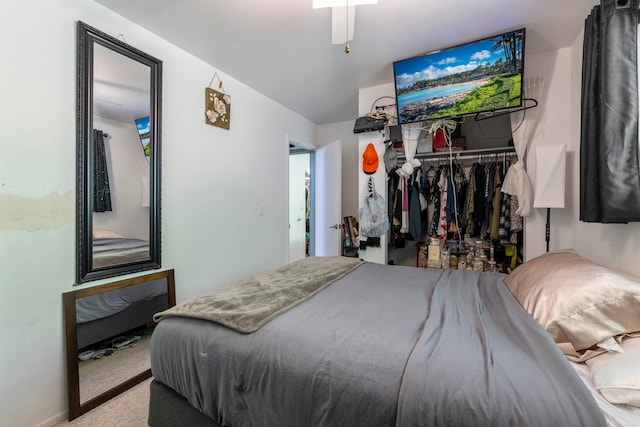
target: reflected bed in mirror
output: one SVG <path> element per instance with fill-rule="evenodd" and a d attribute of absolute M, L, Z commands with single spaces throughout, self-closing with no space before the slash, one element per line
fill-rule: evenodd
<path fill-rule="evenodd" d="M 151 376 L 148 346 L 155 323 L 152 318 L 154 314 L 175 305 L 175 293 L 174 270 L 168 270 L 68 292 L 63 294 L 66 337 L 69 420 L 74 419 Z"/>
<path fill-rule="evenodd" d="M 78 22 L 78 124 L 77 223 L 78 283 L 162 267 L 160 257 L 160 115 L 162 62 L 139 50 L 82 22 Z"/>

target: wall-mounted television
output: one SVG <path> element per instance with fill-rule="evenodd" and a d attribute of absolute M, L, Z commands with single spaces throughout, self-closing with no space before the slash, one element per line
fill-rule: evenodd
<path fill-rule="evenodd" d="M 521 107 L 523 103 L 522 81 L 524 68 L 525 29 L 522 28 L 414 57 L 394 62 L 394 80 L 399 124 L 447 118 L 452 118 L 481 113 L 493 112 Z"/>
<path fill-rule="evenodd" d="M 141 118 L 135 119 L 135 123 L 145 156 L 149 157 L 150 153 L 150 145 L 149 147 L 150 139 L 150 118 L 148 117 Z"/>

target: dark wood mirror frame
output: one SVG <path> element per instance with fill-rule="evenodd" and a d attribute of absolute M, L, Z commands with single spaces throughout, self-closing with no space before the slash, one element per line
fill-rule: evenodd
<path fill-rule="evenodd" d="M 77 96 L 77 234 L 77 283 L 152 269 L 161 268 L 160 182 L 161 178 L 161 111 L 162 65 L 161 61 L 78 20 L 77 31 L 77 69 L 78 77 Z M 141 261 L 118 263 L 97 267 L 93 265 L 93 169 L 93 161 L 94 151 L 92 142 L 93 126 L 93 62 L 94 48 L 97 44 L 149 67 L 150 71 L 150 94 L 149 115 L 150 119 L 149 192 L 149 258 Z"/>
<path fill-rule="evenodd" d="M 77 299 L 150 282 L 157 280 L 166 279 L 167 287 L 167 297 L 168 307 L 174 306 L 176 302 L 175 297 L 175 283 L 174 270 L 167 270 L 121 280 L 101 285 L 76 290 L 63 293 L 63 302 L 66 338 L 66 356 L 69 420 L 72 420 L 93 409 L 128 389 L 151 377 L 151 372 L 150 368 L 109 389 L 86 402 L 81 402 L 80 395 L 80 386 L 78 352 L 78 337 L 76 303 Z"/>

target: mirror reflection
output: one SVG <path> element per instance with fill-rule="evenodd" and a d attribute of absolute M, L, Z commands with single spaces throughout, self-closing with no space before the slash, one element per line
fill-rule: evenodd
<path fill-rule="evenodd" d="M 68 372 L 70 420 L 91 409 L 150 376 L 149 342 L 154 328 L 153 315 L 175 305 L 175 290 L 173 269 L 103 285 L 64 293 L 67 336 L 67 362 Z"/>
<path fill-rule="evenodd" d="M 161 61 L 121 41 L 83 23 L 78 22 L 78 103 L 80 111 L 78 118 L 78 283 L 160 267 L 160 133 Z"/>
<path fill-rule="evenodd" d="M 93 266 L 98 268 L 150 259 L 149 244 L 149 165 L 150 67 L 97 44 L 94 46 L 93 65 L 93 145 L 95 143 L 92 235 L 93 241 Z"/>

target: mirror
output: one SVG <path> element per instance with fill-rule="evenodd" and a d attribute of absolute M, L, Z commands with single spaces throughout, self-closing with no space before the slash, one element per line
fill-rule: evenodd
<path fill-rule="evenodd" d="M 162 62 L 143 52 L 82 22 L 78 22 L 78 59 L 77 188 L 77 283 L 141 271 L 160 268 L 160 224 L 161 94 Z"/>
<path fill-rule="evenodd" d="M 175 305 L 175 288 L 174 269 L 122 280 L 111 283 L 63 293 L 66 339 L 66 353 L 69 417 L 72 420 L 150 377 L 149 341 L 154 327 L 153 315 Z"/>

